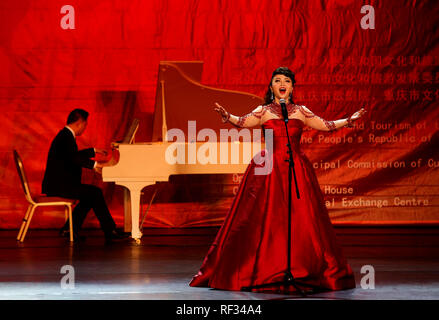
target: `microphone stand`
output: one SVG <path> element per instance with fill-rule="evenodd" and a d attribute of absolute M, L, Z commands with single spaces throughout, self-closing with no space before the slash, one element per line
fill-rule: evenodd
<path fill-rule="evenodd" d="M 287 149 L 288 159 L 284 161 L 289 162 L 288 179 L 288 233 L 287 256 L 287 267 L 284 273 L 284 280 L 275 282 L 240 288 L 244 291 L 250 291 L 253 289 L 259 289 L 269 287 L 279 286 L 283 285 L 286 293 L 288 286 L 292 286 L 299 292 L 302 297 L 306 296 L 305 292 L 298 286 L 299 284 L 306 287 L 314 287 L 312 285 L 297 282 L 294 277 L 291 271 L 291 240 L 292 214 L 291 210 L 292 206 L 292 199 L 291 195 L 292 191 L 292 175 L 294 175 L 295 186 L 296 190 L 296 195 L 297 199 L 300 199 L 300 195 L 298 186 L 294 164 L 292 147 L 291 145 L 288 127 L 288 113 L 285 107 L 285 112 L 283 112 L 285 128 L 287 137 Z"/>

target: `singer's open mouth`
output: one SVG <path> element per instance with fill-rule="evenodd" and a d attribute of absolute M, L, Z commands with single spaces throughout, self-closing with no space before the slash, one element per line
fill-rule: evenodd
<path fill-rule="evenodd" d="M 285 88 L 281 88 L 279 89 L 280 93 L 284 94 L 286 91 L 286 89 Z"/>

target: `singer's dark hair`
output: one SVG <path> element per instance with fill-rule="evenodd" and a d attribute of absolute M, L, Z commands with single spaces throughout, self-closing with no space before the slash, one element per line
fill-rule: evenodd
<path fill-rule="evenodd" d="M 295 74 L 289 68 L 285 67 L 280 67 L 273 71 L 272 76 L 268 85 L 268 88 L 264 98 L 266 106 L 272 103 L 274 99 L 271 98 L 272 94 L 271 88 L 271 84 L 273 79 L 276 75 L 281 74 L 291 79 L 293 88 L 296 82 L 295 79 Z M 290 94 L 290 103 L 294 104 L 292 94 Z"/>

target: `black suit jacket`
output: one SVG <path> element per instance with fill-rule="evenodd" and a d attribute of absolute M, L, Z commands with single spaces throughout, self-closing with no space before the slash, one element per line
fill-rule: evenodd
<path fill-rule="evenodd" d="M 48 154 L 46 168 L 42 184 L 42 191 L 44 194 L 68 197 L 75 194 L 81 184 L 82 167 L 93 169 L 95 161 L 89 159 L 95 156 L 94 148 L 90 148 L 78 151 L 76 141 L 71 131 L 65 127 L 57 134 L 52 143 Z"/>

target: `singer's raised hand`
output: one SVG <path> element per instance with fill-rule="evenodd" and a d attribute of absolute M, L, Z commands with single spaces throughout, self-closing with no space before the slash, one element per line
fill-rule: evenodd
<path fill-rule="evenodd" d="M 354 121 L 358 120 L 360 118 L 367 112 L 364 108 L 361 108 L 360 110 L 356 112 L 351 116 L 351 120 Z"/>
<path fill-rule="evenodd" d="M 229 111 L 228 113 L 222 106 L 217 103 L 215 103 L 215 105 L 214 110 L 219 113 L 221 117 L 223 122 L 225 123 L 230 117 Z"/>

